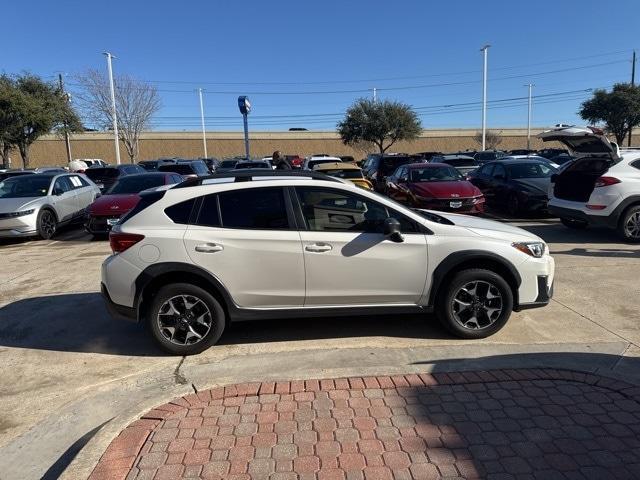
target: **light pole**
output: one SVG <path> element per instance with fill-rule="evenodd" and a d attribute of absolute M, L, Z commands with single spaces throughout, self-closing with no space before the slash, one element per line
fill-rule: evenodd
<path fill-rule="evenodd" d="M 487 61 L 489 44 L 486 44 L 479 50 L 483 52 L 483 86 L 482 109 L 482 149 L 484 152 L 486 144 L 486 114 L 487 92 Z"/>
<path fill-rule="evenodd" d="M 64 123 L 64 130 L 65 142 L 67 154 L 68 163 L 72 162 L 72 157 L 70 139 L 68 125 L 66 121 Z M 70 102 L 70 95 L 64 91 L 64 85 L 63 74 L 59 72 L 58 78 L 60 91 L 68 105 Z"/>
<path fill-rule="evenodd" d="M 238 99 L 238 106 L 243 118 L 244 133 L 245 153 L 246 159 L 249 160 L 250 158 L 249 140 L 248 133 L 248 115 L 251 110 L 251 104 L 247 96 L 239 96 Z"/>
<path fill-rule="evenodd" d="M 377 90 L 374 86 L 373 91 L 373 101 L 374 103 L 377 102 Z"/>
<path fill-rule="evenodd" d="M 117 117 L 115 95 L 113 75 L 112 66 L 112 58 L 117 58 L 109 52 L 102 53 L 107 57 L 108 75 L 109 76 L 112 113 L 113 123 L 114 139 L 116 162 L 120 165 L 120 156 L 119 145 L 118 132 Z"/>
<path fill-rule="evenodd" d="M 206 134 L 204 114 L 202 88 L 199 88 L 198 91 L 199 95 L 200 107 L 201 120 L 203 140 L 204 156 L 204 158 L 208 158 L 207 147 Z"/>
<path fill-rule="evenodd" d="M 530 150 L 531 129 L 532 107 L 532 90 L 533 84 L 529 83 L 530 84 L 524 85 L 528 87 L 528 109 L 527 132 L 527 150 Z"/>

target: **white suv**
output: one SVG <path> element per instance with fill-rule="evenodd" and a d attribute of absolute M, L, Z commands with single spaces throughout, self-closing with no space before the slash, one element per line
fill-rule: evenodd
<path fill-rule="evenodd" d="M 546 131 L 538 135 L 543 141 L 558 141 L 566 145 L 576 159 L 562 166 L 559 173 L 551 177 L 548 207 L 551 213 L 560 217 L 562 223 L 571 228 L 581 229 L 589 225 L 610 227 L 617 230 L 623 239 L 630 242 L 640 242 L 640 150 L 620 150 L 615 143 L 610 143 L 601 130 L 594 128 L 562 127 Z"/>
<path fill-rule="evenodd" d="M 183 355 L 198 353 L 217 342 L 229 321 L 272 318 L 423 312 L 434 312 L 452 333 L 463 338 L 483 338 L 503 328 L 513 310 L 546 306 L 553 292 L 554 263 L 543 240 L 525 231 L 505 224 L 462 215 L 444 214 L 410 209 L 387 198 L 316 172 L 279 172 L 260 170 L 247 170 L 186 181 L 166 191 L 143 193 L 140 203 L 111 231 L 110 240 L 113 252 L 102 264 L 102 292 L 113 315 L 146 322 L 159 345 L 168 352 Z"/>

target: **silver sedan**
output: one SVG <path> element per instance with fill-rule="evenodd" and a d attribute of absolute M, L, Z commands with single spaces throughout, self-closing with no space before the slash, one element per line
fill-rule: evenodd
<path fill-rule="evenodd" d="M 19 237 L 38 236 L 44 239 L 48 239 L 52 237 L 60 226 L 76 221 L 82 220 L 85 208 L 91 204 L 100 194 L 99 188 L 87 178 L 80 174 L 74 174 L 52 172 L 39 174 L 26 175 L 8 178 L 0 183 L 0 237 Z"/>

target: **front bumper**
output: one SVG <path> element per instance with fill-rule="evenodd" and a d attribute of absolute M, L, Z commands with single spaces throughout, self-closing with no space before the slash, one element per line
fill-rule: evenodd
<path fill-rule="evenodd" d="M 417 208 L 453 213 L 470 214 L 479 214 L 484 213 L 484 209 L 485 201 L 475 202 L 473 198 L 466 198 L 458 200 L 454 198 L 442 199 L 435 199 L 427 201 L 416 198 L 415 202 L 419 205 Z M 454 205 L 460 202 L 460 206 L 456 207 L 452 207 L 452 202 Z"/>
<path fill-rule="evenodd" d="M 117 304 L 113 302 L 109 295 L 108 291 L 104 283 L 101 283 L 101 292 L 107 309 L 110 315 L 114 318 L 119 320 L 123 320 L 133 322 L 137 322 L 137 313 L 135 308 L 125 306 Z"/>
<path fill-rule="evenodd" d="M 34 236 L 37 235 L 37 229 L 36 225 L 37 221 L 37 210 L 36 212 L 26 215 L 12 218 L 0 219 L 0 238 L 13 238 Z"/>
<path fill-rule="evenodd" d="M 531 257 L 518 266 L 522 281 L 518 290 L 518 298 L 513 310 L 517 311 L 534 308 L 543 307 L 549 303 L 553 295 L 554 285 L 555 265 L 554 258 L 547 254 L 540 258 L 535 258 Z"/>
<path fill-rule="evenodd" d="M 554 286 L 553 281 L 549 282 L 549 276 L 539 275 L 537 278 L 538 295 L 534 302 L 525 303 L 521 303 L 513 310 L 518 311 L 543 307 L 548 305 L 553 295 Z"/>
<path fill-rule="evenodd" d="M 109 225 L 108 221 L 113 219 L 118 220 L 121 218 L 121 215 L 113 216 L 95 216 L 91 215 L 91 216 L 86 217 L 84 227 L 87 232 L 96 235 L 106 235 L 111 231 L 112 225 Z"/>

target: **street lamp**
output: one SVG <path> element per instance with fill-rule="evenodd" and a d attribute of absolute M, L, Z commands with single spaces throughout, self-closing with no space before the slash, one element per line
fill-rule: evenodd
<path fill-rule="evenodd" d="M 529 83 L 530 84 L 524 85 L 528 87 L 528 108 L 527 131 L 527 149 L 530 150 L 531 130 L 532 107 L 532 90 L 533 84 Z"/>
<path fill-rule="evenodd" d="M 244 132 L 245 152 L 246 158 L 248 161 L 250 158 L 249 142 L 248 133 L 248 115 L 251 110 L 251 105 L 248 96 L 238 96 L 238 105 L 240 112 L 243 116 Z"/>
<path fill-rule="evenodd" d="M 120 156 L 119 147 L 118 130 L 117 119 L 116 106 L 114 84 L 112 66 L 112 59 L 116 57 L 109 52 L 102 52 L 107 58 L 108 73 L 110 86 L 111 103 L 113 124 L 114 138 L 115 152 L 116 160 L 117 164 L 120 164 Z"/>
<path fill-rule="evenodd" d="M 483 46 L 480 50 L 483 54 L 483 87 L 482 110 L 482 149 L 484 152 L 486 143 L 486 114 L 487 92 L 487 61 L 489 44 Z"/>

